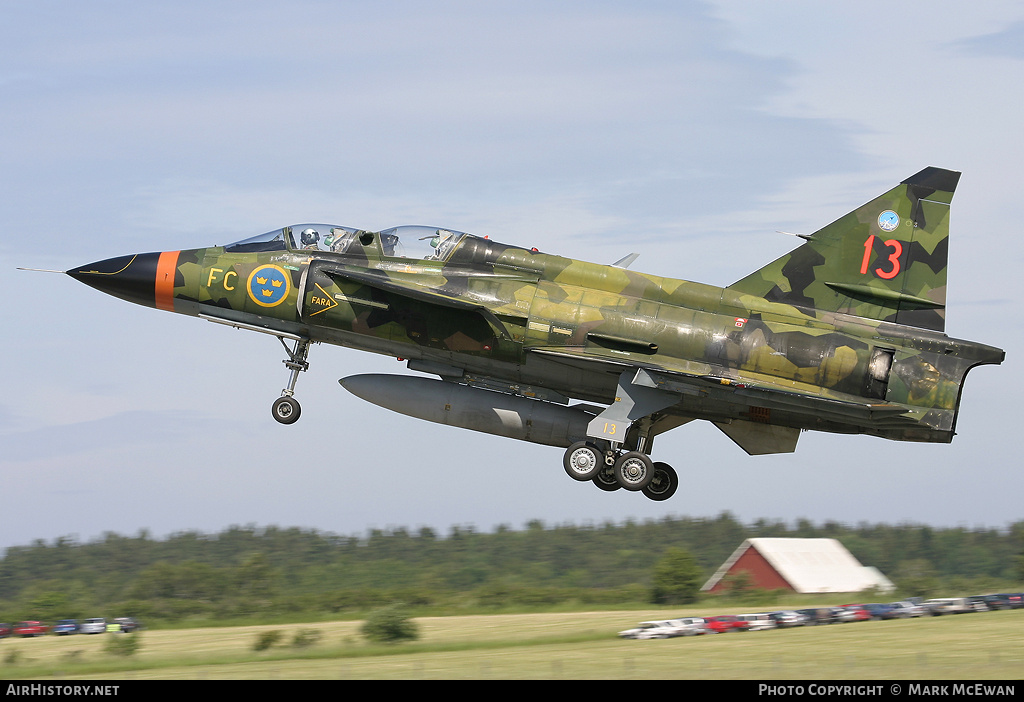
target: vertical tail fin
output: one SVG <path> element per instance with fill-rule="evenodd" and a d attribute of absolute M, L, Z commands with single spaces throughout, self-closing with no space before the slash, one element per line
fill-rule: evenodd
<path fill-rule="evenodd" d="M 734 290 L 813 311 L 837 312 L 939 331 L 944 330 L 950 204 L 960 176 L 959 172 L 929 166 L 891 190 L 807 237 L 807 243 L 730 286 Z"/>

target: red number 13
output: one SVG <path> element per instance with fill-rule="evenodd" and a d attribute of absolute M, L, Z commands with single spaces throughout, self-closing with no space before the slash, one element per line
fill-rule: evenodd
<path fill-rule="evenodd" d="M 902 253 L 902 243 L 896 240 L 888 240 L 884 242 L 885 246 L 892 248 L 893 252 L 887 257 L 892 267 L 888 270 L 884 270 L 880 267 L 873 270 L 880 277 L 887 280 L 894 278 L 900 271 L 900 265 L 899 258 Z M 865 251 L 860 272 L 863 274 L 867 274 L 875 236 L 873 234 L 869 236 L 864 245 Z"/>

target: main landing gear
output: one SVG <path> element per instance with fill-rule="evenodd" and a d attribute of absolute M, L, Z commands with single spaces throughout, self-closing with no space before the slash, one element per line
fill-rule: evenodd
<path fill-rule="evenodd" d="M 663 389 L 644 369 L 630 368 L 620 374 L 613 403 L 588 423 L 587 439 L 569 446 L 563 458 L 563 466 L 570 477 L 580 481 L 593 481 L 600 489 L 608 491 L 624 488 L 629 491 L 641 491 L 650 499 L 657 501 L 667 500 L 678 488 L 678 476 L 669 464 L 652 462 L 648 455 L 655 435 L 690 420 L 661 413 L 679 401 L 679 394 Z"/>
<path fill-rule="evenodd" d="M 293 348 L 289 349 L 283 338 L 278 337 L 290 357 L 283 362 L 290 372 L 288 384 L 286 388 L 282 390 L 282 395 L 272 403 L 272 414 L 275 420 L 283 424 L 292 424 L 298 420 L 301 412 L 301 407 L 293 395 L 299 372 L 307 370 L 309 365 L 306 360 L 311 342 L 308 338 L 296 338 Z"/>
<path fill-rule="evenodd" d="M 644 453 L 637 451 L 620 451 L 609 447 L 602 450 L 598 441 L 589 440 L 575 443 L 566 450 L 563 459 L 563 467 L 568 475 L 579 482 L 592 481 L 600 490 L 613 491 L 622 488 L 632 492 L 640 491 L 650 499 L 656 501 L 666 500 L 674 494 L 678 486 L 678 475 L 668 463 L 654 462 Z"/>

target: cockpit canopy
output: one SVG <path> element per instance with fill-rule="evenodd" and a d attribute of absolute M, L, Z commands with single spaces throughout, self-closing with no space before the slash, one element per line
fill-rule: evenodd
<path fill-rule="evenodd" d="M 283 250 L 310 250 L 343 254 L 359 239 L 365 236 L 379 237 L 383 256 L 432 260 L 446 260 L 467 234 L 447 229 L 416 225 L 399 226 L 375 233 L 342 226 L 326 224 L 300 224 L 279 229 L 225 246 L 227 252 L 261 252 Z"/>

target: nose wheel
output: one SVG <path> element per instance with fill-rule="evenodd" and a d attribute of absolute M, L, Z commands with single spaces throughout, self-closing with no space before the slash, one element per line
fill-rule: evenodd
<path fill-rule="evenodd" d="M 309 339 L 301 338 L 295 340 L 294 348 L 289 349 L 282 338 L 278 336 L 289 357 L 282 362 L 290 371 L 288 384 L 286 388 L 282 390 L 282 395 L 272 403 L 272 414 L 275 420 L 282 424 L 292 424 L 299 419 L 301 412 L 300 405 L 293 395 L 299 373 L 307 370 L 309 365 L 306 360 L 311 343 Z"/>
<path fill-rule="evenodd" d="M 300 404 L 293 397 L 287 396 L 283 396 L 275 400 L 272 406 L 272 413 L 275 420 L 282 424 L 292 424 L 298 420 L 301 412 Z"/>

